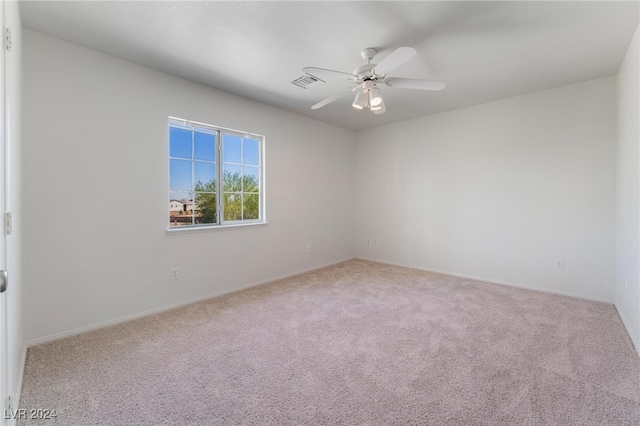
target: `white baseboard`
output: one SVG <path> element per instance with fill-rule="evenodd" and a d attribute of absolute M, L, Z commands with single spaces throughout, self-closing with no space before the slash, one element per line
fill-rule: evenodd
<path fill-rule="evenodd" d="M 580 294 L 576 294 L 569 292 L 559 291 L 542 287 L 526 284 L 502 281 L 470 275 L 456 273 L 454 272 L 429 269 L 417 266 L 379 260 L 362 257 L 355 257 L 358 259 L 381 263 L 424 271 L 436 273 L 479 281 L 488 283 L 520 288 L 565 296 L 586 300 L 599 302 L 609 304 L 613 304 L 613 301 L 601 298 L 587 296 Z"/>
<path fill-rule="evenodd" d="M 640 341 L 638 336 L 632 333 L 633 328 L 630 325 L 630 323 L 622 311 L 617 308 L 619 307 L 615 306 L 619 316 L 621 318 L 622 322 L 625 327 L 627 332 L 638 355 L 640 358 Z"/>
<path fill-rule="evenodd" d="M 223 295 L 232 293 L 253 287 L 273 282 L 282 279 L 306 273 L 315 270 L 334 265 L 353 259 L 353 257 L 316 266 L 289 274 L 274 277 L 261 281 L 219 291 L 213 293 L 144 311 L 116 318 L 61 332 L 27 341 L 26 346 L 31 347 L 47 343 L 114 325 L 140 318 L 156 314 L 188 305 Z"/>

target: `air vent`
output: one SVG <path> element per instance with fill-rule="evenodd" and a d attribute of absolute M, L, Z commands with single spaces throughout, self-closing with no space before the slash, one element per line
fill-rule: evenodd
<path fill-rule="evenodd" d="M 324 81 L 314 76 L 307 74 L 305 74 L 297 78 L 290 82 L 294 85 L 302 88 L 305 89 L 312 84 L 319 82 L 324 82 Z"/>

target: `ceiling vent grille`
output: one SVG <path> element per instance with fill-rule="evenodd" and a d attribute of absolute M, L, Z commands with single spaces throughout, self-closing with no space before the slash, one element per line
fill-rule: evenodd
<path fill-rule="evenodd" d="M 305 74 L 291 81 L 291 84 L 302 88 L 305 89 L 312 84 L 319 82 L 324 82 L 324 81 L 314 76 L 307 74 Z"/>

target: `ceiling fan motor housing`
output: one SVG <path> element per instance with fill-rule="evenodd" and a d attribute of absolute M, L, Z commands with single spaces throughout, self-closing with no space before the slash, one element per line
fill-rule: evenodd
<path fill-rule="evenodd" d="M 370 80 L 375 79 L 375 75 L 372 71 L 376 64 L 364 64 L 357 68 L 353 71 L 353 74 L 357 75 L 359 80 Z"/>

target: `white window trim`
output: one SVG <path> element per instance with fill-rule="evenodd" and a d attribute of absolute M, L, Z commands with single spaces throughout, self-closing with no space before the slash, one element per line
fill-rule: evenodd
<path fill-rule="evenodd" d="M 203 232 L 225 230 L 260 226 L 264 226 L 268 224 L 266 214 L 266 186 L 265 157 L 266 137 L 260 134 L 232 129 L 180 118 L 169 116 L 168 123 L 169 127 L 173 124 L 178 126 L 193 127 L 198 127 L 218 133 L 217 134 L 217 173 L 221 176 L 224 169 L 223 164 L 223 154 L 222 134 L 230 134 L 245 138 L 253 138 L 260 141 L 260 159 L 259 161 L 260 177 L 259 209 L 261 218 L 253 220 L 227 221 L 223 220 L 223 211 L 222 204 L 219 204 L 218 219 L 220 223 L 216 224 L 206 224 L 190 225 L 175 227 L 168 226 L 166 230 L 166 235 L 174 235 L 184 233 Z M 221 179 L 218 179 L 218 194 L 223 197 L 222 184 Z M 169 152 L 170 146 L 170 140 L 168 135 L 167 146 Z M 169 210 L 167 223 L 170 223 L 170 208 Z M 170 188 L 170 181 L 167 186 Z M 171 156 L 166 156 L 170 160 Z"/>
<path fill-rule="evenodd" d="M 222 231 L 234 229 L 249 228 L 266 226 L 269 223 L 265 221 L 263 222 L 239 223 L 228 224 L 224 225 L 196 225 L 180 227 L 175 227 L 169 228 L 164 232 L 168 235 L 175 235 L 187 233 L 212 232 Z"/>

